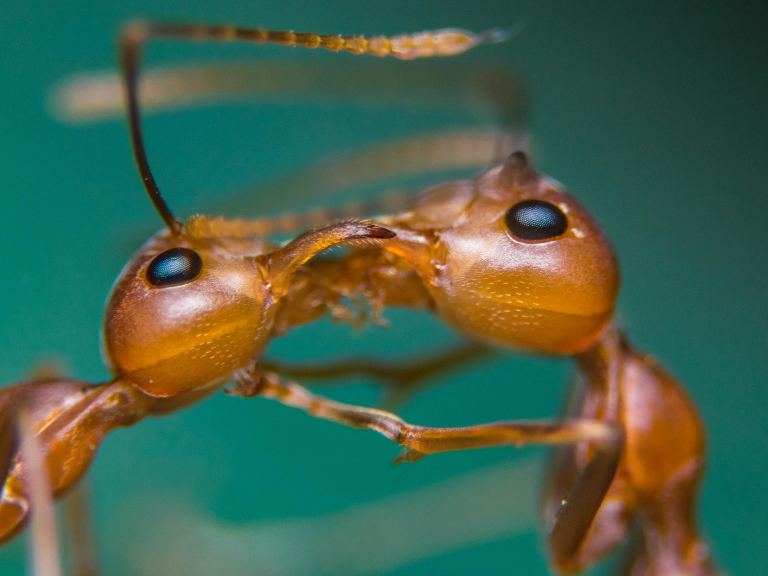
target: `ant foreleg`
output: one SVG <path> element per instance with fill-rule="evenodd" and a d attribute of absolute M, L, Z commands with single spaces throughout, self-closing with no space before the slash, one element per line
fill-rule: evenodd
<path fill-rule="evenodd" d="M 24 463 L 28 505 L 31 509 L 30 549 L 31 573 L 36 575 L 61 576 L 61 558 L 52 488 L 50 482 L 48 469 L 43 448 L 35 431 L 36 425 L 27 407 L 21 407 L 17 415 L 17 425 L 19 432 L 21 461 Z"/>
<path fill-rule="evenodd" d="M 356 428 L 376 430 L 405 449 L 396 459 L 395 463 L 416 461 L 427 455 L 442 452 L 512 445 L 519 447 L 532 444 L 559 445 L 587 441 L 595 444 L 597 452 L 573 490 L 569 499 L 563 506 L 554 530 L 561 521 L 563 526 L 576 524 L 579 516 L 592 508 L 598 492 L 605 494 L 613 477 L 623 443 L 623 432 L 610 424 L 598 420 L 580 419 L 560 421 L 514 421 L 455 428 L 435 428 L 412 425 L 391 413 L 381 410 L 344 404 L 315 395 L 300 385 L 282 380 L 277 374 L 261 371 L 255 366 L 236 372 L 235 379 L 242 388 L 255 390 L 255 394 L 275 399 L 286 405 L 301 409 L 314 416 Z M 599 489 L 585 483 L 595 482 Z"/>
<path fill-rule="evenodd" d="M 623 433 L 615 427 L 599 420 L 579 419 L 560 421 L 515 421 L 454 428 L 435 428 L 408 424 L 400 418 L 386 411 L 340 403 L 314 394 L 298 384 L 284 381 L 275 373 L 260 371 L 257 365 L 235 372 L 235 380 L 241 388 L 254 390 L 253 396 L 259 395 L 277 400 L 286 405 L 304 410 L 311 415 L 356 428 L 376 430 L 389 439 L 401 445 L 405 450 L 396 458 L 395 463 L 415 461 L 427 455 L 442 452 L 514 445 L 519 447 L 532 444 L 559 445 L 586 441 L 594 443 L 599 450 L 593 460 L 598 462 L 589 476 L 602 477 L 598 472 L 610 469 L 612 462 L 617 462 L 623 440 Z M 577 482 L 574 493 L 587 492 Z"/>
<path fill-rule="evenodd" d="M 499 131 L 494 129 L 458 129 L 444 132 L 413 135 L 347 153 L 325 157 L 303 169 L 296 170 L 260 185 L 246 187 L 206 206 L 204 212 L 210 214 L 249 214 L 257 208 L 260 213 L 274 215 L 258 219 L 262 224 L 258 236 L 267 237 L 276 233 L 289 233 L 342 219 L 368 217 L 379 214 L 394 214 L 411 207 L 415 200 L 417 191 L 408 187 L 382 191 L 369 200 L 338 203 L 339 199 L 352 190 L 358 190 L 391 181 L 447 171 L 474 170 L 487 166 L 499 145 Z M 528 150 L 528 135 L 504 132 L 502 146 L 504 150 Z M 327 198 L 331 201 L 323 208 L 305 212 L 285 212 L 284 198 L 290 198 L 293 205 L 317 204 L 319 199 Z"/>
<path fill-rule="evenodd" d="M 596 449 L 596 453 L 582 473 L 559 511 L 549 538 L 551 552 L 556 566 L 565 566 L 576 554 L 613 481 L 624 441 L 624 434 L 622 430 L 604 421 L 585 419 L 556 421 L 504 422 L 457 428 L 434 428 L 411 425 L 393 414 L 380 410 L 344 404 L 315 395 L 297 384 L 284 381 L 274 373 L 261 373 L 255 365 L 251 369 L 238 371 L 236 379 L 242 388 L 255 390 L 255 394 L 275 399 L 286 405 L 301 409 L 314 416 L 356 428 L 375 430 L 404 448 L 394 463 L 418 461 L 426 455 L 441 452 L 513 445 L 518 447 L 531 444 L 556 445 L 590 442 Z"/>

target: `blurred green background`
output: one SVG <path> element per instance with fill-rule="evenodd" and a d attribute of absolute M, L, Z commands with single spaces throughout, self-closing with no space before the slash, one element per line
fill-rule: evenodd
<path fill-rule="evenodd" d="M 0 170 L 0 244 L 5 247 L 0 286 L 0 382 L 16 382 L 42 357 L 63 356 L 76 377 L 101 382 L 109 377 L 99 357 L 99 332 L 105 297 L 126 259 L 125 246 L 135 230 L 158 220 L 140 187 L 121 120 L 79 127 L 57 123 L 45 110 L 46 94 L 59 80 L 75 72 L 113 68 L 117 26 L 135 16 L 347 34 L 393 34 L 452 26 L 478 31 L 527 21 L 526 30 L 504 44 L 479 48 L 465 58 L 513 64 L 530 90 L 539 169 L 567 184 L 602 222 L 620 257 L 624 277 L 618 317 L 636 343 L 662 360 L 688 387 L 707 423 L 710 442 L 709 470 L 703 490 L 700 519 L 720 561 L 733 575 L 766 573 L 768 529 L 767 479 L 768 281 L 766 158 L 768 154 L 768 70 L 764 4 L 679 1 L 632 4 L 605 2 L 328 2 L 156 1 L 59 3 L 30 0 L 7 4 L 0 19 Z M 162 549 L 143 550 L 131 544 L 141 503 L 180 504 L 221 522 L 242 523 L 320 516 L 542 451 L 493 450 L 434 456 L 412 466 L 389 467 L 397 449 L 375 435 L 324 423 L 264 400 L 243 401 L 218 395 L 193 409 L 113 433 L 104 443 L 91 475 L 98 534 L 107 575 L 132 574 Z M 393 136 L 468 123 L 460 113 L 326 104 L 217 107 L 155 116 L 146 121 L 150 158 L 172 208 L 185 217 L 232 189 L 294 170 L 330 151 L 349 150 Z M 447 379 L 418 395 L 401 413 L 409 422 L 445 426 L 554 415 L 561 402 L 569 368 L 566 362 L 508 356 Z M 356 333 L 345 326 L 317 323 L 274 343 L 272 353 L 290 358 L 328 358 L 355 350 L 404 355 L 456 338 L 424 314 L 389 312 L 393 328 Z M 534 524 L 520 535 L 463 547 L 394 569 L 386 574 L 548 573 Z M 293 59 L 334 58 L 296 49 L 206 45 L 153 46 L 147 59 L 155 63 L 238 57 Z M 0 550 L 0 574 L 25 573 L 24 537 Z M 332 391 L 336 398 L 373 405 L 375 389 L 360 384 Z M 157 539 L 174 539 L 173 525 Z"/>

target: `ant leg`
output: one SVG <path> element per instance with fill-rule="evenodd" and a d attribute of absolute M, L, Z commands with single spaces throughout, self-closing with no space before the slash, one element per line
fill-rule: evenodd
<path fill-rule="evenodd" d="M 581 521 L 558 525 L 557 532 L 554 527 L 558 521 L 567 522 L 567 516 L 563 518 L 564 502 L 568 505 L 581 497 L 573 487 L 579 479 L 582 470 L 577 463 L 575 446 L 558 447 L 559 456 L 557 467 L 550 466 L 546 476 L 550 485 L 544 490 L 543 511 L 545 533 L 549 534 L 549 543 L 552 553 L 554 567 L 561 573 L 579 573 L 608 555 L 625 540 L 636 515 L 636 495 L 625 473 L 620 471 L 611 477 L 608 473 L 602 481 L 610 483 L 594 514 L 581 511 Z M 594 478 L 581 481 L 586 482 L 594 481 Z M 575 514 L 572 509 L 568 514 Z"/>
<path fill-rule="evenodd" d="M 668 481 L 657 499 L 645 512 L 642 524 L 645 545 L 631 576 L 645 576 L 655 574 L 684 574 L 694 576 L 716 576 L 722 574 L 715 563 L 708 545 L 704 542 L 696 526 L 696 498 L 704 467 L 703 458 L 694 458 L 679 468 Z"/>
<path fill-rule="evenodd" d="M 548 484 L 543 491 L 544 528 L 549 537 L 554 566 L 562 573 L 580 573 L 609 554 L 625 540 L 634 520 L 636 511 L 636 500 L 635 493 L 625 473 L 620 472 L 614 475 L 608 489 L 591 521 L 584 513 L 581 524 L 560 524 L 553 536 L 553 527 L 563 513 L 563 503 L 578 497 L 573 488 L 584 468 L 577 453 L 583 449 L 587 455 L 587 446 L 570 445 L 558 447 L 545 475 Z M 583 407 L 587 390 L 583 385 L 574 387 L 566 413 L 573 417 L 584 417 Z M 568 535 L 563 535 L 567 528 L 571 531 Z"/>
<path fill-rule="evenodd" d="M 514 70 L 504 65 L 458 61 L 411 62 L 405 67 L 396 62 L 380 62 L 373 66 L 369 62 L 349 61 L 283 62 L 230 62 L 223 64 L 184 64 L 149 68 L 141 75 L 140 104 L 145 112 L 153 113 L 207 105 L 224 101 L 232 101 L 335 100 L 435 109 L 460 110 L 488 117 L 494 127 L 499 125 L 514 129 L 527 124 L 528 100 L 523 82 Z M 101 72 L 81 72 L 66 78 L 53 88 L 50 100 L 52 111 L 59 120 L 72 123 L 85 123 L 119 117 L 124 113 L 122 86 L 117 74 Z"/>
<path fill-rule="evenodd" d="M 13 463 L 18 451 L 18 434 L 17 427 L 12 415 L 6 405 L 2 405 L 2 399 L 0 399 L 0 439 L 0 486 L 4 486 L 7 479 L 11 472 Z M 4 411 L 1 408 L 6 408 Z"/>
<path fill-rule="evenodd" d="M 20 442 L 21 460 L 25 469 L 25 480 L 28 490 L 28 499 L 32 509 L 31 520 L 30 554 L 32 562 L 31 574 L 51 576 L 61 576 L 61 562 L 55 508 L 53 502 L 53 493 L 44 449 L 39 437 L 35 432 L 35 423 L 28 407 L 22 407 L 17 414 Z"/>
<path fill-rule="evenodd" d="M 578 419 L 559 421 L 504 422 L 459 428 L 431 428 L 409 424 L 393 414 L 379 410 L 348 405 L 316 396 L 297 384 L 283 381 L 274 373 L 259 373 L 255 366 L 249 370 L 241 370 L 235 375 L 244 395 L 262 395 L 303 410 L 311 415 L 356 428 L 375 430 L 404 448 L 394 463 L 418 461 L 426 455 L 441 452 L 511 445 L 519 446 L 531 444 L 560 445 L 588 441 L 595 447 L 596 453 L 580 476 L 560 510 L 550 536 L 550 549 L 556 566 L 565 565 L 577 552 L 614 479 L 624 441 L 624 434 L 622 430 L 606 422 L 596 420 Z"/>
<path fill-rule="evenodd" d="M 148 414 L 157 401 L 143 394 L 126 382 L 118 381 L 102 385 L 93 385 L 81 381 L 57 379 L 23 383 L 8 387 L 0 391 L 0 416 L 3 420 L 3 429 L 7 428 L 7 420 L 14 422 L 23 409 L 29 412 L 36 439 L 43 450 L 51 487 L 55 496 L 62 494 L 74 485 L 89 467 L 97 449 L 106 434 L 115 428 L 129 426 L 140 420 Z M 7 541 L 17 534 L 29 519 L 30 503 L 30 491 L 25 462 L 16 449 L 0 500 L 0 543 Z"/>
<path fill-rule="evenodd" d="M 308 168 L 277 179 L 264 185 L 235 194 L 208 207 L 206 213 L 222 214 L 240 212 L 258 197 L 260 212 L 269 211 L 268 200 L 291 197 L 294 202 L 311 201 L 338 194 L 345 189 L 364 187 L 381 180 L 440 171 L 486 166 L 498 147 L 517 150 L 527 148 L 527 138 L 495 131 L 466 130 L 406 138 L 344 156 L 323 160 Z M 199 237 L 265 238 L 278 234 L 319 226 L 331 221 L 372 216 L 378 214 L 398 212 L 410 206 L 416 199 L 416 192 L 389 191 L 371 200 L 347 202 L 337 206 L 316 209 L 303 213 L 290 212 L 277 216 L 249 219 L 212 218 L 205 216 L 193 216 L 185 225 L 185 231 Z"/>
<path fill-rule="evenodd" d="M 380 382 L 386 391 L 381 403 L 388 410 L 395 406 L 400 406 L 420 387 L 439 374 L 476 361 L 492 353 L 493 349 L 481 344 L 470 342 L 452 348 L 444 352 L 435 353 L 422 360 L 405 362 L 365 358 L 350 359 L 319 365 L 289 365 L 275 362 L 263 361 L 259 364 L 264 370 L 276 373 L 284 377 L 306 380 L 332 380 L 335 384 L 340 377 L 367 376 Z"/>
<path fill-rule="evenodd" d="M 569 573 L 581 570 L 584 565 L 592 562 L 612 549 L 623 536 L 634 515 L 634 509 L 627 495 L 629 491 L 623 483 L 614 484 L 620 455 L 620 445 L 613 451 L 608 450 L 602 454 L 596 454 L 582 472 L 556 515 L 554 525 L 549 534 L 549 548 L 554 567 L 561 572 Z"/>
<path fill-rule="evenodd" d="M 623 443 L 623 432 L 606 422 L 584 419 L 557 421 L 515 421 L 456 428 L 435 428 L 412 425 L 391 413 L 380 410 L 344 404 L 315 395 L 300 385 L 282 380 L 277 374 L 259 371 L 256 365 L 236 372 L 235 379 L 240 388 L 235 392 L 247 396 L 263 396 L 277 400 L 286 405 L 301 409 L 313 416 L 357 428 L 375 430 L 404 448 L 394 463 L 418 461 L 426 455 L 443 452 L 512 445 L 519 446 L 532 444 L 555 445 L 587 441 L 595 443 L 596 453 L 583 475 L 595 480 L 607 477 L 606 470 L 611 470 L 612 479 Z M 585 496 L 594 494 L 594 490 L 582 488 L 580 480 L 572 492 L 580 497 L 576 509 L 584 509 L 583 500 L 591 500 Z M 609 482 L 603 488 L 603 495 L 608 488 Z"/>
<path fill-rule="evenodd" d="M 63 502 L 63 510 L 70 560 L 70 571 L 73 576 L 96 576 L 101 573 L 97 540 L 94 530 L 94 523 L 91 506 L 91 483 L 87 477 L 78 483 L 75 487 L 65 498 Z"/>

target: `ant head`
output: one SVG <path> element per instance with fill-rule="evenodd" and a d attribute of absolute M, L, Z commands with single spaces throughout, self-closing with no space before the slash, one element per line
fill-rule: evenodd
<path fill-rule="evenodd" d="M 473 182 L 458 182 L 426 194 L 420 203 L 432 214 L 451 215 L 451 225 L 428 223 L 418 205 L 409 214 L 421 217 L 438 239 L 428 258 L 404 255 L 424 271 L 425 262 L 440 262 L 432 272 L 436 277 L 431 290 L 443 316 L 467 333 L 485 340 L 544 353 L 571 354 L 582 351 L 592 345 L 611 319 L 619 285 L 618 263 L 610 244 L 588 211 L 556 182 L 540 176 L 531 168 L 524 153 L 516 151 L 501 166 L 494 168 Z"/>
<path fill-rule="evenodd" d="M 241 243 L 233 247 L 207 238 L 195 236 L 184 229 L 178 232 L 161 232 L 147 243 L 124 269 L 117 281 L 108 302 L 103 331 L 104 353 L 106 360 L 116 375 L 130 382 L 147 394 L 159 397 L 173 396 L 219 383 L 259 354 L 268 341 L 273 306 L 260 268 L 253 256 L 263 251 L 258 244 L 252 244 L 250 254 Z"/>

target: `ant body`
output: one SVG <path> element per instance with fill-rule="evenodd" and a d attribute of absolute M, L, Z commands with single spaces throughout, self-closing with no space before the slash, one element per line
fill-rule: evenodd
<path fill-rule="evenodd" d="M 699 416 L 680 386 L 651 359 L 632 348 L 612 322 L 619 281 L 618 264 L 609 243 L 587 212 L 557 184 L 536 175 L 521 152 L 472 182 L 450 183 L 427 192 L 411 210 L 371 222 L 343 222 L 315 230 L 278 249 L 253 238 L 247 222 L 193 218 L 182 226 L 164 204 L 147 164 L 138 120 L 136 74 L 140 45 L 152 36 L 268 41 L 379 53 L 390 51 L 391 43 L 213 27 L 136 24 L 123 35 L 123 65 L 128 92 L 129 126 L 139 171 L 150 197 L 169 229 L 151 240 L 125 269 L 107 306 L 104 349 L 117 379 L 99 387 L 68 379 L 24 384 L 5 389 L 0 404 L 3 422 L 0 470 L 8 478 L 0 507 L 1 538 L 8 539 L 21 528 L 28 512 L 23 465 L 18 458 L 13 414 L 24 406 L 33 414 L 56 495 L 68 489 L 84 472 L 104 434 L 116 426 L 129 426 L 147 415 L 169 412 L 204 398 L 234 376 L 243 395 L 264 395 L 346 425 L 374 429 L 406 448 L 399 461 L 414 461 L 435 452 L 524 443 L 571 444 L 557 458 L 551 478 L 546 517 L 553 519 L 549 539 L 554 568 L 562 572 L 577 572 L 601 558 L 626 538 L 635 518 L 639 516 L 643 542 L 630 570 L 633 575 L 716 574 L 714 564 L 694 525 L 695 495 L 703 467 L 705 441 Z M 259 369 L 256 361 L 272 335 L 317 317 L 342 296 L 361 294 L 377 309 L 395 305 L 432 308 L 467 336 L 489 343 L 541 353 L 574 356 L 583 380 L 563 421 L 501 423 L 454 429 L 413 426 L 386 412 L 328 402 Z M 453 32 L 407 39 L 404 57 L 457 53 L 483 40 Z M 306 261 L 330 245 L 362 241 L 384 241 L 381 246 L 356 249 L 336 263 Z M 332 286 L 319 306 L 316 295 L 325 287 L 312 282 L 330 276 Z M 185 298 L 172 292 L 184 286 Z"/>
<path fill-rule="evenodd" d="M 628 537 L 636 519 L 643 539 L 628 569 L 634 576 L 683 574 L 700 576 L 718 574 L 707 546 L 700 538 L 695 522 L 696 494 L 704 467 L 705 440 L 703 425 L 686 391 L 653 358 L 635 349 L 612 321 L 619 284 L 618 262 L 611 246 L 593 218 L 560 184 L 537 175 L 522 152 L 515 152 L 501 165 L 471 181 L 452 182 L 426 191 L 411 208 L 394 216 L 374 220 L 397 235 L 378 248 L 355 250 L 339 263 L 338 277 L 347 280 L 345 296 L 366 298 L 376 310 L 411 298 L 413 307 L 428 306 L 468 338 L 502 347 L 573 357 L 580 377 L 563 421 L 509 422 L 454 429 L 426 428 L 364 414 L 372 426 L 406 448 L 398 461 L 414 461 L 430 453 L 516 443 L 573 444 L 560 450 L 550 471 L 545 510 L 553 568 L 562 573 L 580 572 L 608 554 Z M 300 373 L 312 377 L 311 369 Z"/>

